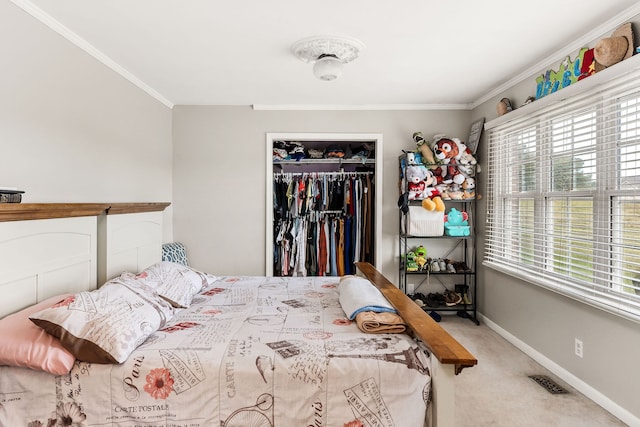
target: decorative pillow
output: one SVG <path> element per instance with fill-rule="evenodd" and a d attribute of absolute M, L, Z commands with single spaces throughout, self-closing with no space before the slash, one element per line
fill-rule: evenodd
<path fill-rule="evenodd" d="M 60 339 L 63 346 L 79 360 L 94 363 L 123 363 L 133 350 L 143 343 L 151 334 L 160 328 L 173 316 L 173 307 L 160 297 L 149 287 L 139 282 L 135 287 L 116 278 L 103 285 L 100 289 L 88 292 L 81 292 L 66 300 L 64 305 L 46 309 L 33 314 L 29 318 L 36 324 L 52 335 Z"/>
<path fill-rule="evenodd" d="M 59 340 L 34 324 L 29 320 L 29 316 L 32 314 L 60 303 L 74 294 L 65 294 L 50 298 L 4 318 L 0 320 L 0 335 L 2 339 L 2 345 L 0 345 L 0 365 L 14 366 L 40 370 L 57 375 L 67 374 L 71 369 L 77 358 L 63 347 Z"/>
<path fill-rule="evenodd" d="M 171 303 L 175 308 L 185 308 L 189 307 L 194 296 L 205 286 L 215 280 L 215 277 L 186 266 L 177 263 L 166 261 L 162 261 L 145 269 L 134 277 L 137 279 L 144 282 L 151 287 L 161 296 Z M 129 281 L 133 276 L 129 273 L 123 273 L 122 278 Z"/>
<path fill-rule="evenodd" d="M 162 261 L 168 261 L 184 265 L 189 266 L 185 245 L 179 242 L 173 242 L 171 243 L 166 243 L 162 245 Z"/>

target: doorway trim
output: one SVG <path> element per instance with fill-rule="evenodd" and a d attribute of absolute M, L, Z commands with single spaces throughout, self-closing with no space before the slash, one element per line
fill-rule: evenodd
<path fill-rule="evenodd" d="M 265 241 L 266 255 L 266 276 L 273 276 L 273 201 L 273 142 L 279 140 L 302 142 L 351 142 L 355 143 L 372 142 L 375 146 L 375 202 L 374 237 L 375 266 L 380 268 L 381 264 L 380 242 L 382 237 L 382 168 L 383 142 L 383 135 L 379 133 L 266 133 L 266 140 L 266 237 Z"/>

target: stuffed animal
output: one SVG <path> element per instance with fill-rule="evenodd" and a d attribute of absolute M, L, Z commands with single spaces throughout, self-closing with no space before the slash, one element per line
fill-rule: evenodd
<path fill-rule="evenodd" d="M 432 144 L 432 148 L 436 159 L 439 163 L 446 164 L 456 164 L 475 165 L 477 162 L 470 149 L 458 138 L 449 138 L 443 134 L 439 134 L 434 136 Z"/>
<path fill-rule="evenodd" d="M 447 193 L 450 199 L 453 200 L 460 200 L 464 199 L 464 192 L 462 188 L 462 185 L 464 185 L 464 181 L 463 184 L 459 185 L 454 183 L 455 184 L 449 184 L 449 189 L 448 187 Z"/>
<path fill-rule="evenodd" d="M 443 182 L 437 181 L 439 182 L 435 187 L 438 191 L 440 195 L 440 197 L 444 200 L 450 200 L 451 198 L 448 193 L 449 189 L 449 184 L 441 183 Z"/>
<path fill-rule="evenodd" d="M 463 199 L 473 199 L 476 197 L 475 190 L 475 179 L 469 176 L 461 186 L 463 191 Z"/>
<path fill-rule="evenodd" d="M 428 142 L 424 138 L 421 132 L 415 132 L 413 135 L 413 139 L 417 146 L 419 151 L 422 157 L 423 163 L 430 165 L 436 165 L 436 160 L 434 154 Z"/>
<path fill-rule="evenodd" d="M 435 157 L 438 162 L 443 164 L 456 163 L 456 161 L 460 156 L 460 140 L 456 138 L 448 138 L 443 134 L 439 134 L 434 136 L 432 143 L 432 147 Z"/>
<path fill-rule="evenodd" d="M 421 154 L 416 152 L 409 152 L 405 151 L 406 155 L 407 163 L 407 165 L 413 166 L 422 164 Z"/>
<path fill-rule="evenodd" d="M 448 214 L 445 215 L 445 222 L 444 226 L 445 230 L 445 234 L 451 236 L 470 236 L 470 228 L 468 222 L 468 214 L 463 211 L 459 211 L 455 208 L 451 208 Z"/>
<path fill-rule="evenodd" d="M 445 165 L 447 166 L 442 166 L 435 170 L 436 176 L 438 178 L 438 182 L 446 184 L 450 184 L 461 185 L 465 180 L 467 176 L 461 169 L 458 165 Z"/>
<path fill-rule="evenodd" d="M 459 170 L 468 177 L 475 176 L 475 172 L 480 172 L 475 170 L 480 168 L 477 165 L 477 161 L 470 150 L 465 144 L 461 144 L 464 146 L 464 150 L 461 152 L 460 157 L 457 161 Z"/>
<path fill-rule="evenodd" d="M 419 270 L 424 270 L 427 263 L 427 256 L 426 258 L 427 253 L 426 249 L 424 246 L 420 245 L 414 250 L 416 263 L 418 264 Z"/>
<path fill-rule="evenodd" d="M 424 180 L 426 187 L 423 193 L 422 207 L 429 211 L 436 211 L 441 212 L 445 210 L 445 206 L 439 191 L 437 187 L 437 180 L 435 176 L 431 170 L 427 170 L 427 175 Z"/>
<path fill-rule="evenodd" d="M 438 168 L 436 175 L 440 177 L 438 182 L 447 183 L 452 183 L 460 185 L 465 181 L 466 177 L 472 174 L 473 167 L 468 166 L 475 163 L 473 156 L 464 143 L 457 138 L 449 138 L 442 134 L 434 135 L 433 142 L 433 151 L 436 158 L 443 165 Z"/>
<path fill-rule="evenodd" d="M 418 271 L 419 267 L 418 263 L 416 261 L 416 257 L 415 252 L 411 251 L 406 254 L 406 270 L 409 271 Z"/>
<path fill-rule="evenodd" d="M 427 169 L 423 166 L 411 165 L 413 166 L 407 166 L 406 171 L 406 177 L 408 196 L 408 200 L 414 200 L 424 198 L 423 194 L 427 186 L 424 180 L 428 175 Z"/>

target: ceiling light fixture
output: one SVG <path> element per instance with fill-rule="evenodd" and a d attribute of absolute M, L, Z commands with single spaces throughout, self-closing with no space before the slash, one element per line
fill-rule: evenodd
<path fill-rule="evenodd" d="M 301 60 L 307 63 L 314 63 L 313 71 L 315 76 L 320 79 L 326 81 L 334 80 L 342 75 L 342 65 L 356 59 L 364 49 L 364 44 L 356 39 L 346 37 L 328 36 L 316 36 L 303 39 L 293 44 L 292 49 L 293 53 Z"/>

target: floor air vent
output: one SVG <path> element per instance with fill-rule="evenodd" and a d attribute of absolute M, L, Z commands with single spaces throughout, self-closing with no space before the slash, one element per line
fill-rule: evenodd
<path fill-rule="evenodd" d="M 529 378 L 530 378 L 548 391 L 552 394 L 566 394 L 569 392 L 554 381 L 548 377 L 544 375 L 530 375 Z"/>

